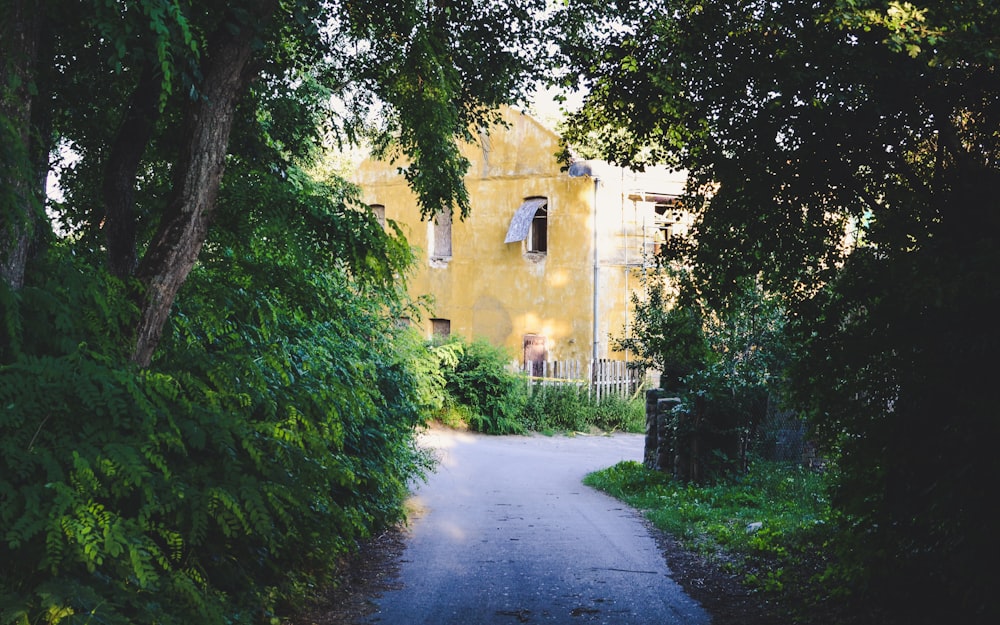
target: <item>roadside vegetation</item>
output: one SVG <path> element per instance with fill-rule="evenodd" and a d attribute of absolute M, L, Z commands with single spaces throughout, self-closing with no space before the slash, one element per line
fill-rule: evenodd
<path fill-rule="evenodd" d="M 446 340 L 431 342 L 422 353 L 417 369 L 421 374 L 421 396 L 426 398 L 424 406 L 430 419 L 454 428 L 464 428 L 489 434 L 605 432 L 642 432 L 645 427 L 644 398 L 608 396 L 597 400 L 591 397 L 586 386 L 574 384 L 543 385 L 532 381 L 524 374 L 511 371 L 511 356 L 503 349 L 481 340 L 470 341 L 458 335 L 453 335 Z"/>
<path fill-rule="evenodd" d="M 132 309 L 125 285 L 105 272 L 100 258 L 54 243 L 16 293 L 0 285 L 3 324 L 0 339 L 0 492 L 4 566 L 0 572 L 0 619 L 4 623 L 75 622 L 132 623 L 248 622 L 280 613 L 336 573 L 334 563 L 367 536 L 399 520 L 408 482 L 429 466 L 412 441 L 412 431 L 422 420 L 408 363 L 394 347 L 397 332 L 383 309 L 405 305 L 394 288 L 349 272 L 329 256 L 307 251 L 332 244 L 347 232 L 373 234 L 370 242 L 403 268 L 409 257 L 362 214 L 343 211 L 341 190 L 318 184 L 308 187 L 311 221 L 277 213 L 297 195 L 271 194 L 270 220 L 224 197 L 218 228 L 185 285 L 152 366 L 143 369 L 129 362 L 119 336 L 107 329 L 127 327 Z M 237 237 L 248 235 L 249 245 L 237 245 Z"/>
<path fill-rule="evenodd" d="M 684 547 L 712 561 L 724 571 L 738 577 L 744 585 L 791 622 L 812 623 L 852 622 L 846 619 L 872 616 L 856 604 L 844 604 L 845 588 L 839 587 L 831 565 L 829 543 L 835 539 L 837 523 L 829 498 L 830 473 L 785 463 L 754 461 L 745 474 L 716 484 L 702 485 L 677 480 L 667 473 L 648 469 L 638 462 L 627 461 L 586 476 L 585 483 L 618 498 L 639 510 L 658 528 L 678 539 Z"/>

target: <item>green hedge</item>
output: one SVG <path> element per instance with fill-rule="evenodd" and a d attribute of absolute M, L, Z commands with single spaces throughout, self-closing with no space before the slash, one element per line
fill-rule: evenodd
<path fill-rule="evenodd" d="M 344 273 L 329 272 L 308 277 L 310 287 L 289 298 L 278 272 L 247 274 L 245 262 L 223 255 L 197 269 L 186 284 L 158 359 L 145 371 L 128 364 L 114 335 L 131 317 L 123 286 L 67 255 L 56 254 L 18 294 L 4 290 L 0 380 L 0 623 L 248 623 L 271 619 L 332 577 L 338 556 L 354 548 L 357 540 L 398 519 L 408 480 L 427 467 L 413 443 L 413 429 L 420 421 L 412 372 L 393 347 L 394 330 L 378 298 L 362 297 Z"/>

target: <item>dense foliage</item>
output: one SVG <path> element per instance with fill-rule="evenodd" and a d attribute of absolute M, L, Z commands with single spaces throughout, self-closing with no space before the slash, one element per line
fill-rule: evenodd
<path fill-rule="evenodd" d="M 527 396 L 520 416 L 525 427 L 535 432 L 552 433 L 556 431 L 574 433 L 589 433 L 595 429 L 605 433 L 624 432 L 638 433 L 645 430 L 645 409 L 643 400 L 636 397 L 631 398 L 613 394 L 595 398 L 585 384 L 555 384 L 543 382 L 531 382 L 527 389 Z"/>
<path fill-rule="evenodd" d="M 994 2 L 915 3 L 892 0 L 756 1 L 701 2 L 696 0 L 595 2 L 571 1 L 560 46 L 567 60 L 566 83 L 582 82 L 589 96 L 569 125 L 569 139 L 599 147 L 602 154 L 624 164 L 666 163 L 689 171 L 688 207 L 697 212 L 694 241 L 678 258 L 693 268 L 695 291 L 714 305 L 738 293 L 738 280 L 751 279 L 787 300 L 795 356 L 787 374 L 792 402 L 809 416 L 813 432 L 840 470 L 834 505 L 842 515 L 841 568 L 859 594 L 882 599 L 911 623 L 952 619 L 991 623 L 997 616 L 995 567 L 981 556 L 998 549 L 998 537 L 985 522 L 991 504 L 982 486 L 1000 483 L 1000 465 L 993 447 L 1000 430 L 991 389 L 991 356 L 1000 346 L 1000 329 L 990 316 L 1000 303 L 1000 247 L 997 209 L 1000 81 L 996 67 L 1000 11 Z"/>
<path fill-rule="evenodd" d="M 490 6 L 467 2 L 383 2 L 130 0 L 125 2 L 1 0 L 0 10 L 0 562 L 0 623 L 244 623 L 265 621 L 317 588 L 357 539 L 398 519 L 406 484 L 425 467 L 412 442 L 414 428 L 434 405 L 436 386 L 411 338 L 401 334 L 394 319 L 414 314 L 402 293 L 410 251 L 391 223 L 384 231 L 345 182 L 316 173 L 321 149 L 368 140 L 403 167 L 427 214 L 468 208 L 461 180 L 467 166 L 455 144 L 490 125 L 497 105 L 520 99 L 539 61 L 537 32 L 529 28 L 538 0 Z M 45 180 L 58 175 L 59 193 L 48 194 Z"/>
<path fill-rule="evenodd" d="M 644 271 L 644 297 L 634 296 L 635 322 L 629 337 L 616 339 L 617 346 L 637 353 L 640 364 L 662 370 L 659 395 L 679 398 L 679 403 L 663 416 L 669 421 L 658 435 L 665 438 L 657 444 L 666 447 L 673 462 L 672 473 L 681 481 L 711 482 L 745 470 L 752 450 L 765 434 L 766 420 L 780 409 L 783 374 L 791 356 L 784 330 L 786 322 L 784 307 L 752 281 L 740 280 L 724 306 L 713 306 L 692 287 L 690 274 L 682 268 L 661 259 L 656 268 Z"/>
<path fill-rule="evenodd" d="M 395 325 L 386 308 L 401 305 L 393 292 L 348 276 L 344 262 L 316 250 L 349 248 L 367 233 L 369 250 L 392 243 L 368 214 L 346 209 L 334 189 L 314 184 L 309 192 L 287 193 L 287 220 L 259 220 L 259 211 L 225 195 L 220 212 L 231 220 L 217 231 L 186 285 L 154 368 L 140 369 L 130 363 L 114 329 L 126 323 L 132 308 L 123 285 L 64 244 L 56 245 L 20 291 L 4 290 L 4 334 L 0 387 L 3 470 L 1 484 L 4 567 L 0 579 L 2 622 L 251 622 L 288 606 L 335 573 L 334 563 L 362 537 L 398 520 L 408 483 L 426 464 L 413 445 L 413 429 L 422 419 L 413 371 L 395 348 Z M 270 209 L 280 214 L 281 195 L 272 192 Z M 402 268 L 408 257 L 401 247 L 392 265 Z"/>
<path fill-rule="evenodd" d="M 680 287 L 688 278 L 686 273 L 667 264 L 658 264 L 655 271 L 644 271 L 639 275 L 643 293 L 633 293 L 631 300 L 633 308 L 632 328 L 627 336 L 615 339 L 614 344 L 617 349 L 635 354 L 637 366 L 660 372 L 660 387 L 678 392 L 684 388 L 687 376 L 702 368 L 710 356 L 700 302 L 695 301 Z"/>
<path fill-rule="evenodd" d="M 480 339 L 469 342 L 459 336 L 451 336 L 437 350 L 450 348 L 458 357 L 441 369 L 445 380 L 443 415 L 450 413 L 455 416 L 446 416 L 445 420 L 452 420 L 466 423 L 472 430 L 490 434 L 504 434 L 523 433 L 527 431 L 520 416 L 524 401 L 523 386 L 519 376 L 509 371 L 510 358 L 505 350 Z"/>
<path fill-rule="evenodd" d="M 468 2 L 429 3 L 400 0 L 396 3 L 251 0 L 221 3 L 168 0 L 136 0 L 127 2 L 3 0 L 3 36 L 0 40 L 0 128 L 3 135 L 4 191 L 0 196 L 0 277 L 18 289 L 33 254 L 51 228 L 43 212 L 46 172 L 61 168 L 69 202 L 58 210 L 64 229 L 82 232 L 87 245 L 104 247 L 111 272 L 122 279 L 133 277 L 138 316 L 123 339 L 132 342 L 132 359 L 145 367 L 151 362 L 171 306 L 206 241 L 227 167 L 252 164 L 261 178 L 290 176 L 289 164 L 323 143 L 343 145 L 369 138 L 379 153 L 396 161 L 417 194 L 424 214 L 469 209 L 462 179 L 468 166 L 456 143 L 490 127 L 500 104 L 521 100 L 541 60 L 539 34 L 531 27 L 541 2 L 528 0 L 491 6 Z"/>

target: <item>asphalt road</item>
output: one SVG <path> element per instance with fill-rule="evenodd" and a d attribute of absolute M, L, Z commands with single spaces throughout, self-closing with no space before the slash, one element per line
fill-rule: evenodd
<path fill-rule="evenodd" d="M 490 437 L 434 429 L 424 436 L 424 443 L 436 450 L 440 460 L 439 469 L 414 491 L 411 533 L 401 562 L 400 589 L 388 591 L 375 600 L 379 609 L 363 622 L 375 625 L 507 625 L 519 623 L 645 625 L 708 624 L 711 617 L 674 582 L 653 538 L 636 512 L 580 482 L 587 473 L 627 459 L 641 460 L 643 440 L 641 435 Z"/>

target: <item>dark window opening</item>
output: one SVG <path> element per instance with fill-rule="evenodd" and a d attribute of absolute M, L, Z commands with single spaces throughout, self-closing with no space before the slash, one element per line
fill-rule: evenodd
<path fill-rule="evenodd" d="M 677 229 L 682 219 L 682 212 L 675 197 L 653 195 L 646 198 L 652 198 L 655 202 L 654 206 L 656 231 L 653 248 L 654 254 L 659 256 L 664 247 L 671 244 L 671 238 L 679 234 Z"/>
<path fill-rule="evenodd" d="M 433 337 L 438 338 L 446 338 L 451 335 L 450 319 L 432 318 L 431 320 Z"/>
<path fill-rule="evenodd" d="M 662 225 L 657 229 L 656 237 L 654 241 L 654 255 L 659 256 L 664 246 L 670 243 L 670 239 L 674 236 L 674 227 L 670 224 Z"/>
<path fill-rule="evenodd" d="M 528 235 L 526 242 L 527 246 L 527 251 L 532 252 L 543 253 L 547 252 L 547 209 L 543 207 L 537 210 L 532 220 Z"/>
<path fill-rule="evenodd" d="M 504 242 L 509 243 L 525 241 L 525 251 L 543 253 L 547 251 L 547 199 L 543 197 L 530 197 L 525 199 L 512 218 Z"/>

